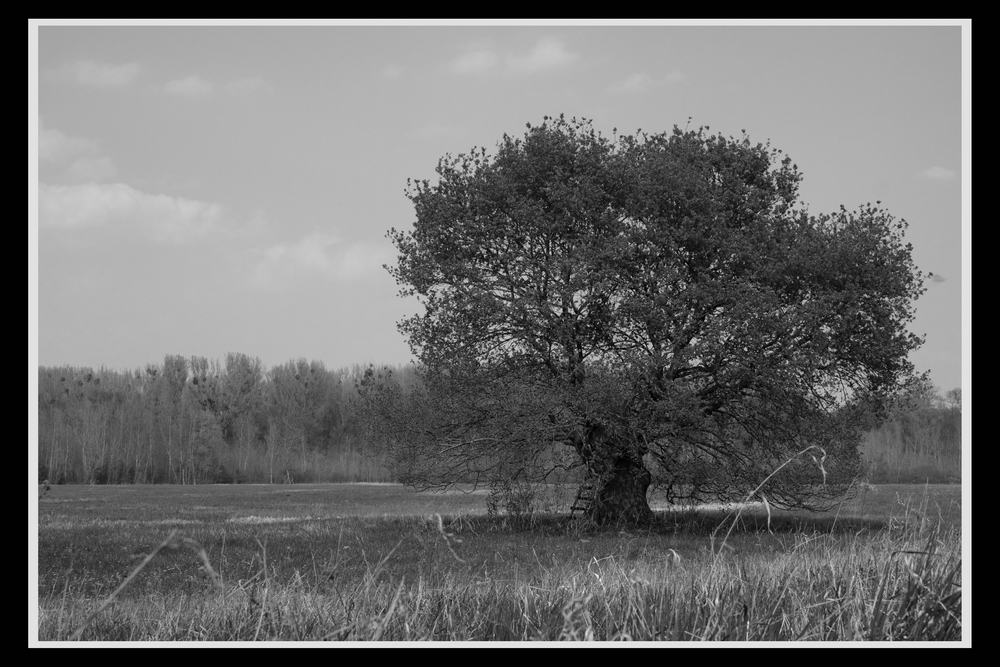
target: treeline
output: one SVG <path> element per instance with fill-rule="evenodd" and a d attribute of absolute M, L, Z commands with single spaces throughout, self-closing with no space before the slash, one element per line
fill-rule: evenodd
<path fill-rule="evenodd" d="M 391 481 L 389 470 L 365 447 L 355 387 L 365 368 L 359 367 L 330 371 L 320 362 L 300 359 L 266 370 L 258 359 L 230 352 L 223 363 L 200 357 L 167 356 L 162 364 L 131 371 L 67 367 L 40 367 L 38 390 L 39 479 L 57 483 L 252 483 L 362 481 Z M 399 367 L 393 374 L 403 385 L 415 379 L 412 367 Z"/>
<path fill-rule="evenodd" d="M 961 481 L 962 449 L 962 395 L 960 389 L 949 390 L 942 398 L 933 386 L 925 384 L 909 396 L 894 409 L 889 420 L 880 426 L 866 432 L 861 451 L 871 483 L 949 483 Z"/>
<path fill-rule="evenodd" d="M 167 356 L 162 364 L 131 371 L 68 367 L 40 367 L 38 389 L 38 477 L 51 483 L 240 483 L 394 481 L 388 466 L 366 442 L 356 387 L 367 369 L 359 366 L 330 371 L 320 362 L 299 359 L 266 370 L 258 359 L 230 352 L 223 363 L 200 357 Z M 928 384 L 899 404 L 886 423 L 866 433 L 861 451 L 871 483 L 954 482 L 961 480 L 961 390 L 952 390 L 942 397 Z M 394 380 L 406 389 L 418 382 L 414 366 L 391 368 Z"/>

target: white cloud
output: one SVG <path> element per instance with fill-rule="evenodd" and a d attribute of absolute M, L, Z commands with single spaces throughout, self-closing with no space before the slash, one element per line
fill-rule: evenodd
<path fill-rule="evenodd" d="M 383 271 L 383 265 L 395 258 L 387 247 L 370 243 L 357 243 L 347 248 L 337 256 L 337 265 L 336 274 L 338 278 L 344 279 L 357 277 Z"/>
<path fill-rule="evenodd" d="M 509 53 L 502 55 L 495 50 L 479 48 L 466 52 L 449 63 L 449 68 L 456 74 L 473 74 L 496 70 L 501 70 L 508 74 L 532 74 L 565 67 L 573 64 L 581 58 L 580 54 L 569 51 L 561 40 L 549 37 L 541 39 L 528 54 Z"/>
<path fill-rule="evenodd" d="M 90 60 L 68 63 L 64 65 L 55 72 L 56 76 L 74 81 L 80 85 L 108 88 L 125 86 L 132 82 L 143 70 L 138 62 L 132 62 L 119 65 L 112 65 Z"/>
<path fill-rule="evenodd" d="M 552 38 L 543 38 L 527 56 L 509 55 L 506 60 L 507 68 L 513 72 L 533 73 L 546 70 L 561 68 L 572 64 L 581 58 L 579 54 L 568 51 L 562 41 Z"/>
<path fill-rule="evenodd" d="M 164 85 L 164 90 L 168 93 L 188 97 L 202 97 L 210 95 L 214 89 L 213 84 L 203 79 L 197 75 L 190 75 L 185 78 L 171 81 Z"/>
<path fill-rule="evenodd" d="M 157 241 L 181 242 L 221 228 L 225 212 L 222 205 L 162 195 L 154 195 L 142 192 L 122 183 L 106 184 L 91 183 L 65 186 L 41 183 L 39 187 L 39 221 L 42 226 L 65 229 L 89 228 L 113 224 L 121 224 L 144 227 Z"/>
<path fill-rule="evenodd" d="M 957 179 L 959 175 L 955 171 L 936 166 L 927 169 L 917 174 L 917 178 L 940 181 L 948 181 Z"/>
<path fill-rule="evenodd" d="M 56 129 L 45 129 L 43 120 L 39 118 L 39 158 L 45 160 L 59 164 L 66 164 L 76 156 L 96 150 L 96 142 L 80 137 L 72 137 Z"/>
<path fill-rule="evenodd" d="M 69 136 L 60 130 L 45 128 L 43 120 L 39 118 L 39 157 L 41 161 L 61 166 L 69 164 L 62 177 L 75 183 L 106 181 L 113 180 L 117 175 L 117 169 L 111 157 L 98 155 L 98 142 L 86 138 Z"/>
<path fill-rule="evenodd" d="M 340 242 L 336 236 L 320 232 L 306 237 L 293 244 L 280 244 L 269 247 L 264 252 L 264 258 L 258 266 L 258 270 L 266 273 L 285 272 L 292 270 L 301 270 L 309 273 L 332 274 L 334 267 L 332 250 Z"/>
<path fill-rule="evenodd" d="M 681 82 L 685 79 L 682 73 L 674 71 L 662 77 L 655 78 L 644 72 L 631 74 L 623 80 L 610 86 L 609 90 L 613 93 L 642 93 L 653 89 L 659 87 Z"/>
<path fill-rule="evenodd" d="M 334 234 L 320 231 L 311 234 L 294 243 L 277 244 L 265 249 L 254 270 L 254 280 L 259 286 L 270 287 L 286 281 L 319 277 L 328 280 L 350 280 L 381 270 L 381 266 L 392 258 L 387 248 L 368 243 L 357 243 L 347 246 Z"/>
<path fill-rule="evenodd" d="M 66 177 L 70 180 L 77 183 L 98 182 L 105 182 L 114 180 L 118 175 L 116 166 L 110 157 L 104 156 L 100 157 L 83 157 L 76 160 L 70 165 L 66 172 Z"/>
<path fill-rule="evenodd" d="M 477 50 L 463 54 L 451 62 L 450 67 L 452 71 L 458 74 L 470 74 L 482 72 L 491 69 L 497 65 L 500 59 L 496 52 L 485 50 Z"/>

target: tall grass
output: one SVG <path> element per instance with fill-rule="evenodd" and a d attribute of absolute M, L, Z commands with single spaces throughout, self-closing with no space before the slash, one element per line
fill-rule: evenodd
<path fill-rule="evenodd" d="M 204 577 L 193 590 L 164 590 L 132 597 L 118 594 L 138 570 L 109 596 L 101 598 L 79 594 L 69 575 L 61 592 L 40 600 L 39 637 L 43 640 L 147 640 L 288 641 L 311 640 L 390 641 L 672 640 L 683 641 L 897 641 L 961 639 L 961 543 L 957 530 L 931 520 L 926 507 L 906 507 L 877 530 L 825 523 L 802 533 L 803 524 L 775 519 L 769 533 L 763 523 L 746 516 L 723 549 L 711 549 L 706 522 L 658 527 L 669 532 L 607 534 L 581 520 L 538 519 L 516 531 L 489 517 L 423 520 L 372 519 L 363 528 L 387 546 L 378 554 L 361 549 L 362 561 L 349 559 L 343 531 L 327 547 L 325 559 L 308 571 L 296 568 L 290 575 L 264 542 L 257 541 L 256 570 L 250 577 L 227 578 L 225 569 L 200 561 L 200 544 L 188 543 Z M 606 552 L 582 561 L 544 553 L 545 542 L 575 549 L 592 541 L 608 545 Z M 159 549 L 138 568 L 154 567 Z"/>

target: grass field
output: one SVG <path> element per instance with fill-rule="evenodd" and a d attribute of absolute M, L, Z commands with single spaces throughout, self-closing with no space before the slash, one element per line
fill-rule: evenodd
<path fill-rule="evenodd" d="M 40 640 L 405 640 L 478 641 L 507 640 L 962 640 L 960 486 L 879 486 L 826 514 L 767 512 L 760 506 L 663 510 L 649 529 L 604 530 L 564 514 L 539 513 L 519 520 L 486 516 L 487 496 L 481 493 L 416 494 L 395 485 L 55 486 L 40 498 L 38 524 L 38 636 Z"/>

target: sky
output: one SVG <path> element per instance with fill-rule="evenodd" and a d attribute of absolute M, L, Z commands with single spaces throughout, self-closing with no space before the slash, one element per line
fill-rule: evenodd
<path fill-rule="evenodd" d="M 602 133 L 662 132 L 687 125 L 767 143 L 792 157 L 805 177 L 799 193 L 813 215 L 880 201 L 892 215 L 907 220 L 916 265 L 934 274 L 918 304 L 913 330 L 927 339 L 911 361 L 943 391 L 963 385 L 963 302 L 967 375 L 971 333 L 969 256 L 963 261 L 962 235 L 971 236 L 971 106 L 963 107 L 963 52 L 969 69 L 971 24 L 820 25 L 514 24 L 303 25 L 53 24 L 29 25 L 29 367 L 65 365 L 128 370 L 161 363 L 166 354 L 224 359 L 227 352 L 244 352 L 270 367 L 298 358 L 322 361 L 329 368 L 372 363 L 403 364 L 413 357 L 395 322 L 420 310 L 415 300 L 403 298 L 382 265 L 396 260 L 386 230 L 410 228 L 415 214 L 405 194 L 407 179 L 432 179 L 439 158 L 483 146 L 492 152 L 504 134 L 519 136 L 546 116 L 588 117 Z"/>

